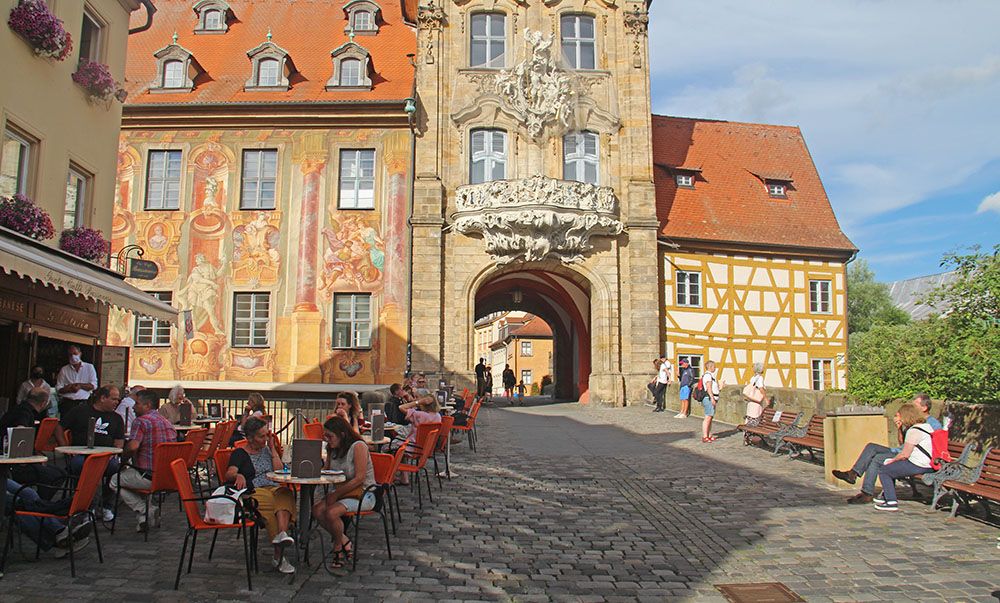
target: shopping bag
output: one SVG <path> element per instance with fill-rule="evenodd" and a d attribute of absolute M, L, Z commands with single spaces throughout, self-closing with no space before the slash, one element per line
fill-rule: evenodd
<path fill-rule="evenodd" d="M 215 524 L 231 524 L 235 523 L 236 515 L 236 502 L 246 489 L 238 490 L 228 486 L 221 486 L 213 491 L 212 496 L 225 496 L 230 498 L 211 498 L 206 501 L 205 522 Z"/>

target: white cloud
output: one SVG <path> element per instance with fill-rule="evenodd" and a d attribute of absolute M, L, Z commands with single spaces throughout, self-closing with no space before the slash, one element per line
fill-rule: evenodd
<path fill-rule="evenodd" d="M 978 207 L 977 213 L 984 213 L 988 211 L 992 211 L 1000 213 L 1000 191 L 999 191 L 984 198 Z"/>
<path fill-rule="evenodd" d="M 911 0 L 905 3 L 864 0 L 812 1 L 791 0 L 691 2 L 687 0 L 654 0 L 651 10 L 650 43 L 654 111 L 671 115 L 800 125 L 842 224 L 850 230 L 881 214 L 917 203 L 940 191 L 952 189 L 999 155 L 996 142 L 1000 137 L 1000 122 L 996 118 L 996 99 L 1000 98 L 1000 50 L 996 45 L 995 23 L 1000 22 L 1000 2 L 950 0 L 944 10 L 941 0 Z"/>

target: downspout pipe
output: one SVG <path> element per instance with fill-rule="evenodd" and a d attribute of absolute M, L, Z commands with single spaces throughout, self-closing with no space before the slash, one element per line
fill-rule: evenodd
<path fill-rule="evenodd" d="M 146 22 L 142 25 L 135 28 L 131 28 L 127 31 L 129 35 L 146 31 L 151 28 L 154 14 L 157 10 L 152 0 L 139 0 L 146 10 Z"/>
<path fill-rule="evenodd" d="M 417 91 L 416 68 L 415 54 L 411 53 L 406 56 L 414 70 L 414 77 L 411 98 L 407 99 L 405 108 L 407 115 L 410 134 L 410 158 L 408 184 L 408 192 L 409 214 L 407 218 L 409 268 L 407 275 L 407 291 L 408 297 L 406 353 L 406 371 L 408 376 L 412 369 L 413 284 L 414 258 L 413 259 L 414 239 L 412 220 L 414 212 L 415 192 L 416 131 Z"/>

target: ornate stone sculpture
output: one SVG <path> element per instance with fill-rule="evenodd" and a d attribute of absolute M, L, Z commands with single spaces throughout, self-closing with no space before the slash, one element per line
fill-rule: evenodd
<path fill-rule="evenodd" d="M 435 60 L 434 57 L 434 38 L 443 27 L 445 19 L 445 10 L 433 0 L 429 0 L 428 4 L 418 6 L 417 17 L 418 31 L 424 31 L 423 50 L 425 64 L 433 64 Z"/>
<path fill-rule="evenodd" d="M 638 68 L 642 67 L 642 46 L 646 38 L 649 19 L 647 11 L 637 5 L 633 11 L 624 11 L 624 23 L 627 33 L 633 37 L 633 67 Z"/>
<path fill-rule="evenodd" d="M 624 228 L 618 218 L 618 203 L 612 189 L 579 182 L 557 180 L 541 176 L 534 176 L 523 180 L 497 181 L 460 187 L 456 191 L 456 212 L 453 216 L 453 229 L 463 234 L 482 233 L 488 251 L 500 266 L 516 260 L 531 261 L 553 258 L 569 263 L 581 261 L 593 247 L 589 240 L 592 235 L 618 235 Z"/>
<path fill-rule="evenodd" d="M 533 141 L 540 141 L 547 126 L 554 125 L 564 131 L 571 128 L 578 93 L 573 78 L 559 68 L 552 54 L 553 36 L 545 36 L 542 32 L 525 29 L 525 36 L 531 48 L 531 56 L 511 69 L 502 70 L 497 74 L 484 74 L 473 78 L 481 92 L 497 94 L 519 116 Z"/>

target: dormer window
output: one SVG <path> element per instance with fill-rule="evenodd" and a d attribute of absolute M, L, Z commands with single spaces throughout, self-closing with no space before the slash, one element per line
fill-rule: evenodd
<path fill-rule="evenodd" d="M 371 89 L 373 84 L 371 78 L 372 66 L 371 57 L 368 51 L 354 42 L 348 42 L 331 52 L 331 57 L 333 61 L 333 73 L 326 85 L 326 90 L 347 89 Z"/>
<path fill-rule="evenodd" d="M 681 175 L 680 173 L 676 175 L 676 183 L 678 187 L 689 188 L 694 188 L 694 178 L 693 174 L 686 173 Z"/>
<path fill-rule="evenodd" d="M 271 42 L 271 34 L 269 30 L 267 37 L 267 41 L 247 53 L 251 61 L 251 76 L 244 85 L 246 90 L 257 89 L 280 91 L 290 89 L 289 76 L 295 72 L 295 68 L 287 52 L 282 48 Z"/>
<path fill-rule="evenodd" d="M 150 92 L 162 93 L 167 92 L 186 92 L 194 89 L 194 81 L 203 70 L 190 52 L 177 43 L 177 34 L 175 33 L 171 44 L 158 51 L 153 55 L 157 60 L 157 76 L 149 88 Z"/>
<path fill-rule="evenodd" d="M 792 175 L 790 172 L 780 171 L 774 171 L 752 170 L 751 173 L 759 179 L 763 184 L 770 198 L 777 199 L 788 199 L 788 190 L 794 190 Z"/>
<path fill-rule="evenodd" d="M 767 181 L 766 186 L 769 196 L 773 198 L 786 198 L 786 183 L 774 181 Z"/>
<path fill-rule="evenodd" d="M 352 31 L 357 35 L 373 35 L 377 34 L 380 23 L 380 7 L 372 0 L 351 0 L 344 7 L 345 15 L 348 25 L 344 31 Z"/>
<path fill-rule="evenodd" d="M 225 33 L 228 29 L 228 25 L 231 20 L 232 12 L 228 4 L 223 0 L 201 0 L 194 5 L 193 9 L 198 17 L 198 23 L 195 29 L 195 33 Z"/>

